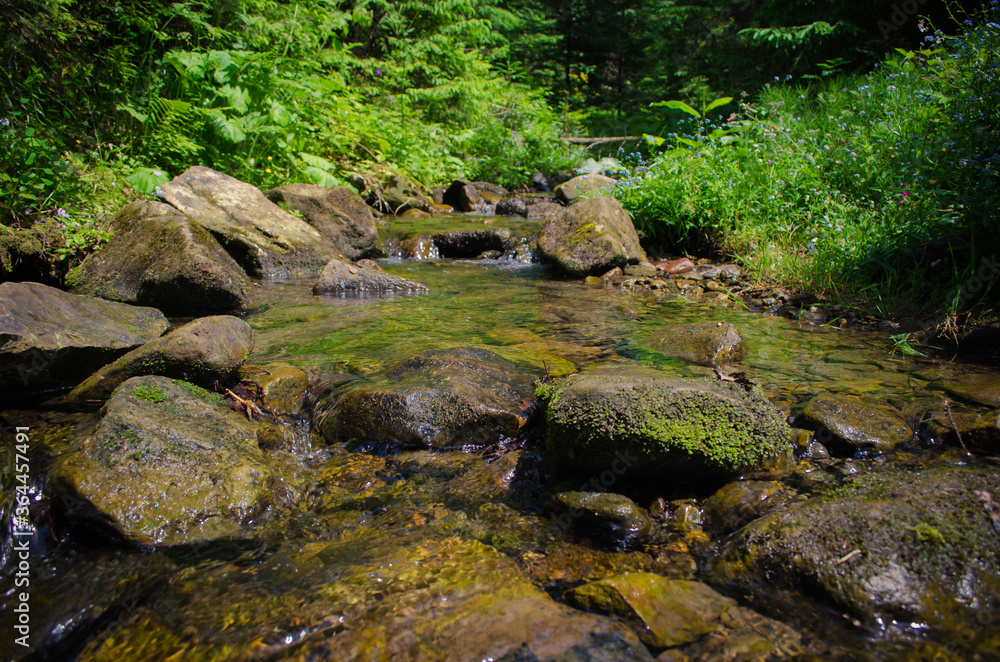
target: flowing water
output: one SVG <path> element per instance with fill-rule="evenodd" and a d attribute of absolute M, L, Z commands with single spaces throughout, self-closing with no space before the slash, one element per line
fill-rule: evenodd
<path fill-rule="evenodd" d="M 503 599 L 533 605 L 534 628 L 572 629 L 572 622 L 539 606 L 582 582 L 626 570 L 652 571 L 665 576 L 713 581 L 705 569 L 717 542 L 691 529 L 667 526 L 656 543 L 630 550 L 615 549 L 552 524 L 544 466 L 520 478 L 519 489 L 509 493 L 497 487 L 509 466 L 471 453 L 329 447 L 301 421 L 292 421 L 298 443 L 268 456 L 281 480 L 280 497 L 247 538 L 151 551 L 108 545 L 74 530 L 55 543 L 43 516 L 32 544 L 31 595 L 32 648 L 15 647 L 5 624 L 0 647 L 5 659 L 391 659 L 386 651 L 405 650 L 412 659 L 464 659 L 461 652 L 442 657 L 442 631 L 456 647 L 496 635 L 481 613 L 495 620 Z M 823 392 L 849 393 L 896 404 L 915 422 L 942 394 L 942 377 L 955 364 L 897 352 L 886 334 L 815 325 L 750 313 L 735 305 L 694 301 L 660 291 L 633 291 L 558 279 L 540 265 L 511 260 L 389 260 L 380 261 L 385 270 L 429 285 L 429 293 L 357 300 L 312 295 L 312 279 L 262 283 L 259 310 L 246 317 L 256 333 L 250 364 L 286 363 L 304 369 L 315 378 L 363 379 L 423 350 L 456 347 L 482 347 L 534 369 L 537 375 L 565 375 L 596 362 L 640 363 L 683 376 L 705 376 L 707 370 L 650 350 L 645 341 L 669 324 L 707 320 L 729 321 L 737 325 L 749 348 L 742 367 L 786 414 L 795 414 L 810 397 Z M 845 659 L 892 659 L 920 655 L 921 630 L 852 624 L 837 611 L 805 597 L 765 591 L 752 606 L 802 632 L 799 652 Z M 44 467 L 93 429 L 96 413 L 70 411 L 56 402 L 28 411 L 4 411 L 6 425 L 31 425 L 36 492 L 44 488 Z M 388 232 L 393 247 L 404 234 L 468 226 L 468 219 L 406 221 Z M 804 459 L 796 469 L 801 491 L 805 473 L 824 474 L 814 485 L 835 481 L 845 464 L 883 461 L 859 456 L 817 468 Z M 427 605 L 451 599 L 463 620 L 461 637 L 447 629 L 447 616 Z M 2 587 L 8 605 L 14 594 L 16 565 L 7 542 Z M 663 486 L 663 498 L 704 499 L 695 486 Z M 707 659 L 743 659 L 723 646 Z M 977 371 L 995 378 L 990 369 L 963 367 L 958 372 Z M 916 443 L 917 454 L 938 452 Z"/>

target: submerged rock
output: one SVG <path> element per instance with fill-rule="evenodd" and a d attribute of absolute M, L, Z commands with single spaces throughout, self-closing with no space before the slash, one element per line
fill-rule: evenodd
<path fill-rule="evenodd" d="M 855 396 L 836 394 L 824 394 L 815 397 L 808 402 L 802 414 L 806 422 L 817 429 L 817 438 L 828 444 L 832 441 L 863 450 L 889 451 L 899 444 L 910 440 L 913 436 L 913 431 L 898 410 L 883 404 L 865 401 Z"/>
<path fill-rule="evenodd" d="M 317 273 L 337 252 L 328 240 L 306 222 L 286 212 L 269 200 L 255 187 L 203 166 L 194 166 L 162 186 L 164 200 L 186 214 L 210 232 L 247 274 L 254 278 L 303 276 Z"/>
<path fill-rule="evenodd" d="M 58 465 L 52 476 L 55 491 L 87 499 L 124 537 L 139 544 L 170 545 L 244 534 L 246 522 L 265 507 L 271 495 L 271 473 L 258 446 L 255 425 L 223 404 L 220 397 L 190 384 L 156 376 L 142 376 L 126 380 L 115 391 L 104 410 L 104 415 L 92 435 Z"/>
<path fill-rule="evenodd" d="M 567 204 L 573 203 L 585 196 L 592 195 L 608 195 L 615 184 L 615 180 L 600 174 L 584 174 L 573 178 L 555 187 L 554 192 L 556 199 Z"/>
<path fill-rule="evenodd" d="M 226 383 L 234 377 L 253 347 L 252 329 L 244 320 L 230 316 L 213 316 L 198 319 L 132 351 L 94 373 L 75 388 L 68 396 L 70 401 L 105 400 L 125 380 L 135 376 L 157 375 L 184 380 L 207 387 L 216 381 Z"/>
<path fill-rule="evenodd" d="M 784 484 L 776 481 L 735 481 L 724 486 L 714 493 L 704 504 L 704 525 L 708 529 L 727 534 L 737 529 L 748 521 L 762 516 L 786 502 L 789 490 Z"/>
<path fill-rule="evenodd" d="M 706 321 L 694 323 L 671 325 L 651 338 L 648 343 L 653 349 L 699 365 L 712 366 L 739 363 L 745 358 L 746 348 L 743 339 L 734 325 L 727 322 Z"/>
<path fill-rule="evenodd" d="M 357 193 L 345 187 L 326 187 L 304 184 L 292 184 L 264 191 L 264 195 L 273 202 L 286 204 L 290 209 L 300 212 L 305 220 L 331 242 L 348 260 L 357 260 L 371 255 L 377 247 L 377 227 L 371 210 Z"/>
<path fill-rule="evenodd" d="M 927 424 L 927 430 L 932 439 L 958 447 L 964 447 L 969 450 L 993 454 L 1000 454 L 1000 410 L 979 413 L 965 412 L 957 413 L 941 409 L 937 409 L 932 412 L 932 418 Z"/>
<path fill-rule="evenodd" d="M 131 350 L 160 336 L 170 327 L 162 312 L 153 308 L 132 306 L 91 297 L 69 294 L 41 283 L 0 283 L 0 396 L 18 396 L 71 386 L 99 368 Z"/>
<path fill-rule="evenodd" d="M 640 245 L 638 236 L 629 216 L 616 199 L 608 197 L 600 197 L 582 201 L 565 210 L 557 217 L 549 221 L 542 227 L 538 239 L 538 246 L 543 258 L 552 262 L 567 274 L 578 277 L 601 274 L 613 268 L 644 261 L 646 257 Z"/>
<path fill-rule="evenodd" d="M 630 499 L 620 494 L 601 492 L 562 492 L 552 498 L 563 513 L 555 519 L 556 524 L 564 528 L 571 526 L 586 533 L 596 534 L 600 538 L 617 544 L 628 545 L 647 538 L 652 534 L 654 526 L 647 513 Z"/>
<path fill-rule="evenodd" d="M 112 238 L 109 243 L 86 259 L 67 279 L 75 292 L 130 304 L 153 306 L 172 314 L 187 315 L 208 312 L 227 312 L 253 307 L 252 283 L 242 269 L 208 231 L 185 214 L 167 204 L 151 201 L 127 204 L 111 221 Z"/>
<path fill-rule="evenodd" d="M 1000 473 L 994 468 L 946 466 L 917 471 L 885 467 L 859 477 L 827 496 L 815 498 L 752 522 L 730 543 L 716 563 L 715 572 L 721 578 L 747 587 L 766 582 L 769 587 L 801 590 L 830 601 L 860 618 L 927 623 L 930 627 L 959 628 L 956 637 L 966 625 L 960 613 L 996 599 L 996 568 L 1000 566 L 1000 521 L 995 502 L 1000 496 Z"/>
<path fill-rule="evenodd" d="M 369 296 L 378 296 L 388 293 L 414 293 L 428 291 L 427 285 L 387 273 L 382 270 L 358 264 L 349 263 L 335 258 L 327 263 L 313 289 L 314 294 L 364 297 Z"/>
<path fill-rule="evenodd" d="M 628 572 L 620 575 L 583 585 L 566 593 L 566 599 L 582 609 L 626 617 L 638 618 L 646 627 L 640 635 L 643 642 L 655 648 L 671 647 L 691 643 L 717 628 L 723 613 L 737 606 L 736 601 L 722 595 L 700 582 L 666 578 L 646 572 Z"/>
<path fill-rule="evenodd" d="M 547 402 L 547 449 L 554 461 L 577 472 L 596 476 L 608 472 L 662 480 L 668 478 L 695 481 L 732 477 L 786 451 L 789 447 L 787 426 L 783 417 L 757 388 L 748 391 L 738 384 L 669 376 L 654 370 L 624 365 L 604 365 L 584 370 L 577 376 L 538 388 L 540 398 Z"/>
<path fill-rule="evenodd" d="M 334 401 L 320 406 L 316 418 L 317 427 L 328 441 L 371 441 L 405 446 L 444 447 L 483 447 L 519 435 L 533 407 L 532 375 L 514 363 L 486 350 L 465 348 L 445 350 L 430 350 L 401 362 L 381 377 L 353 387 Z"/>

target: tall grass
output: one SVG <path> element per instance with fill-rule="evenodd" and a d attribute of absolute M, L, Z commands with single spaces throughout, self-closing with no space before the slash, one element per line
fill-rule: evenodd
<path fill-rule="evenodd" d="M 638 166 L 615 192 L 649 242 L 690 249 L 692 239 L 719 245 L 752 268 L 757 277 L 873 303 L 926 311 L 943 307 L 954 314 L 959 303 L 989 306 L 996 297 L 996 272 L 971 296 L 955 294 L 975 274 L 982 256 L 1000 255 L 996 224 L 1000 155 L 1000 32 L 996 1 L 959 35 L 928 34 L 922 51 L 899 53 L 866 75 L 796 85 L 776 78 L 753 103 L 741 103 L 739 111 L 719 126 L 707 121 L 690 121 L 683 133 L 669 136 L 675 147 Z M 718 128 L 736 130 L 728 136 L 705 137 Z"/>

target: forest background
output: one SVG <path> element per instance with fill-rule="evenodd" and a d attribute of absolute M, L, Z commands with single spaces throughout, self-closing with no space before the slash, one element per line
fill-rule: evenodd
<path fill-rule="evenodd" d="M 265 189 L 294 181 L 345 186 L 351 173 L 404 173 L 428 188 L 462 178 L 525 187 L 535 173 L 569 173 L 587 163 L 620 179 L 615 190 L 648 245 L 664 252 L 713 252 L 736 256 L 757 277 L 865 303 L 883 312 L 904 308 L 937 324 L 991 311 L 998 291 L 997 172 L 1000 161 L 1000 28 L 997 3 L 920 0 L 858 2 L 794 0 L 561 0 L 527 1 L 248 0 L 96 3 L 73 0 L 0 0 L 0 269 L 13 278 L 13 259 L 34 241 L 50 260 L 44 277 L 55 281 L 108 238 L 106 220 L 129 199 L 156 197 L 158 185 L 200 163 Z M 589 136 L 639 137 L 586 150 L 578 139 Z"/>

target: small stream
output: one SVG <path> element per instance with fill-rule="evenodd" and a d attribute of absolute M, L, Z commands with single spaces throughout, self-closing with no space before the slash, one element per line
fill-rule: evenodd
<path fill-rule="evenodd" d="M 4 612 L 2 659 L 65 660 L 466 659 L 501 617 L 516 631 L 520 617 L 496 604 L 517 604 L 540 627 L 573 636 L 577 616 L 543 606 L 586 581 L 630 570 L 703 581 L 770 620 L 750 623 L 744 632 L 772 642 L 772 649 L 756 657 L 740 650 L 735 636 L 707 647 L 650 652 L 664 659 L 929 659 L 944 649 L 918 624 L 859 623 L 812 596 L 762 588 L 752 596 L 712 577 L 711 560 L 723 541 L 668 516 L 654 542 L 624 550 L 555 525 L 547 502 L 555 486 L 530 441 L 514 489 L 498 487 L 512 466 L 471 453 L 328 446 L 301 420 L 286 420 L 298 438 L 293 446 L 268 454 L 281 481 L 281 497 L 245 539 L 142 551 L 73 532 L 52 541 L 56 527 L 40 526 L 32 543 L 32 647 L 13 646 L 8 608 Z M 596 363 L 638 363 L 680 376 L 711 377 L 711 371 L 656 352 L 645 341 L 669 324 L 710 320 L 735 323 L 747 345 L 742 367 L 784 414 L 795 416 L 810 397 L 827 392 L 856 395 L 893 405 L 918 427 L 924 412 L 940 401 L 950 380 L 1000 379 L 992 368 L 899 353 L 888 335 L 750 313 L 734 302 L 692 300 L 667 291 L 638 290 L 555 278 L 545 266 L 516 259 L 389 259 L 378 261 L 385 271 L 427 284 L 429 293 L 356 300 L 312 295 L 313 279 L 263 282 L 259 291 L 260 309 L 246 317 L 256 337 L 249 365 L 284 363 L 306 370 L 314 380 L 364 379 L 424 350 L 469 347 L 487 349 L 544 375 L 562 376 Z M 882 470 L 888 464 L 975 462 L 931 439 L 920 438 L 888 456 L 802 457 L 781 478 L 802 498 L 837 487 L 846 475 Z M 36 492 L 44 489 L 44 469 L 92 429 L 98 414 L 71 410 L 53 401 L 31 411 L 2 412 L 6 426 L 31 425 Z M 404 237 L 485 223 L 528 235 L 538 226 L 534 221 L 455 216 L 395 221 L 386 230 L 389 254 Z M 963 645 L 953 659 L 1000 659 L 990 643 L 1000 641 L 1000 615 L 982 625 L 990 635 Z M 694 485 L 664 485 L 661 493 L 642 497 L 698 505 L 711 494 Z M 0 585 L 6 602 L 14 599 L 16 566 L 8 546 Z M 625 659 L 609 638 L 606 651 L 559 659 Z M 802 635 L 786 646 L 775 621 Z M 464 614 L 460 634 L 449 630 L 449 614 Z M 955 399 L 955 414 L 986 409 Z M 451 601 L 453 613 L 433 606 Z M 511 660 L 536 660 L 530 651 Z"/>

